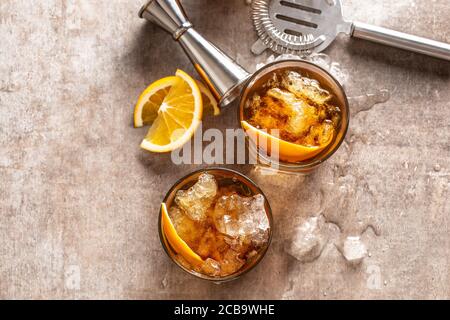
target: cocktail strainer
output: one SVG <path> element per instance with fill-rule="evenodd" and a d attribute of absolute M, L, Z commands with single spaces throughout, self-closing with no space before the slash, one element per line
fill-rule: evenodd
<path fill-rule="evenodd" d="M 450 60 L 450 45 L 448 44 L 383 28 L 362 23 L 345 21 L 342 14 L 341 0 L 252 0 L 252 18 L 259 38 L 252 48 L 253 53 L 259 54 L 268 48 L 277 53 L 282 54 L 286 53 L 303 54 L 313 52 L 320 52 L 329 46 L 339 33 L 344 33 L 350 36 L 367 40 L 447 60 Z"/>

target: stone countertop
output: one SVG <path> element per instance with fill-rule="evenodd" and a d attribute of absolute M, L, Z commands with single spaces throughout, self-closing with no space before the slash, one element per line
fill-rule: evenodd
<path fill-rule="evenodd" d="M 390 99 L 371 108 L 363 97 L 364 111 L 354 112 L 346 141 L 333 158 L 310 176 L 264 175 L 250 166 L 231 166 L 253 178 L 266 193 L 274 211 L 274 240 L 266 256 L 258 267 L 237 281 L 219 285 L 196 279 L 178 269 L 162 251 L 157 230 L 157 216 L 160 203 L 166 192 L 177 179 L 201 165 L 172 165 L 169 155 L 148 154 L 138 147 L 146 129 L 132 128 L 133 106 L 141 91 L 155 79 L 172 74 L 177 67 L 194 74 L 192 67 L 180 48 L 166 34 L 136 17 L 142 1 L 70 0 L 48 0 L 42 1 L 2 0 L 0 8 L 0 298 L 49 298 L 240 299 L 445 298 L 450 298 L 450 78 L 450 63 L 363 41 L 340 37 L 325 52 L 349 74 L 345 89 L 351 98 L 389 90 Z M 344 0 L 345 17 L 450 43 L 450 4 L 447 0 L 425 1 L 382 1 Z M 256 38 L 249 16 L 249 8 L 243 0 L 184 0 L 186 10 L 199 31 L 250 70 L 267 57 L 253 57 L 249 49 Z M 306 264 L 298 261 L 284 251 L 295 235 L 295 227 L 320 214 L 327 218 L 327 242 L 319 258 Z M 349 265 L 338 249 L 345 237 L 360 235 L 369 252 L 360 265 Z M 221 117 L 205 120 L 205 127 L 237 127 L 235 109 L 232 105 Z"/>

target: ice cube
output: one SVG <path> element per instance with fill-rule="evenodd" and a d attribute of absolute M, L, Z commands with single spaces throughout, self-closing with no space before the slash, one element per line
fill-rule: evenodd
<path fill-rule="evenodd" d="M 226 235 L 224 235 L 224 237 L 225 243 L 229 246 L 226 248 L 230 248 L 239 253 L 243 255 L 247 253 L 251 245 L 251 240 L 247 238 L 232 238 Z"/>
<path fill-rule="evenodd" d="M 326 145 L 330 142 L 334 135 L 335 131 L 334 127 L 330 120 L 327 120 L 322 123 L 311 126 L 309 130 L 308 134 L 304 139 L 304 144 L 312 146 L 321 145 Z"/>
<path fill-rule="evenodd" d="M 202 258 L 210 257 L 217 260 L 220 260 L 223 253 L 225 251 L 230 247 L 225 240 L 225 236 L 219 233 L 213 228 L 209 227 L 205 232 L 203 232 L 196 251 Z"/>
<path fill-rule="evenodd" d="M 207 211 L 211 205 L 217 193 L 218 185 L 213 175 L 206 173 L 202 173 L 199 177 L 197 183 L 187 190 L 181 190 L 177 192 L 175 199 L 176 204 L 193 220 L 198 221 L 204 221 L 207 216 Z"/>
<path fill-rule="evenodd" d="M 262 246 L 268 241 L 269 223 L 265 208 L 265 198 L 260 194 L 250 197 L 243 197 L 237 194 L 233 194 L 220 197 L 217 201 L 214 210 L 214 223 L 218 231 L 233 238 L 241 238 L 251 241 L 254 246 Z"/>
<path fill-rule="evenodd" d="M 310 217 L 303 223 L 294 229 L 294 234 L 291 241 L 286 242 L 285 249 L 286 252 L 301 262 L 310 262 L 319 257 L 328 239 L 325 228 L 325 222 L 322 216 L 318 217 Z"/>
<path fill-rule="evenodd" d="M 345 259 L 350 263 L 355 265 L 360 264 L 367 254 L 367 249 L 365 245 L 361 240 L 359 236 L 350 236 L 348 237 L 347 237 L 343 244 L 342 253 Z"/>
<path fill-rule="evenodd" d="M 318 105 L 321 105 L 328 101 L 332 98 L 331 94 L 326 90 L 321 87 L 319 81 L 305 77 L 303 77 L 298 73 L 294 71 L 288 71 L 283 74 L 282 81 L 282 85 L 288 90 L 300 98 L 305 98 Z"/>
<path fill-rule="evenodd" d="M 296 97 L 296 95 L 290 92 L 282 90 L 278 88 L 275 88 L 268 90 L 267 94 L 271 97 L 279 100 L 283 103 L 282 107 L 278 109 L 280 113 L 285 113 L 288 117 L 287 125 L 286 130 L 295 135 L 303 135 L 307 133 L 311 126 L 318 122 L 318 111 L 316 107 L 311 106 L 303 100 Z"/>
<path fill-rule="evenodd" d="M 277 73 L 272 73 L 271 78 L 268 79 L 266 83 L 265 83 L 263 87 L 267 89 L 272 88 L 280 87 L 281 86 L 281 82 Z"/>
<path fill-rule="evenodd" d="M 220 262 L 221 270 L 222 274 L 227 275 L 232 274 L 236 272 L 242 268 L 245 263 L 245 261 L 241 258 L 239 253 L 231 249 L 228 249 L 224 254 L 221 263 Z"/>
<path fill-rule="evenodd" d="M 206 274 L 212 276 L 219 276 L 221 273 L 221 268 L 220 263 L 213 259 L 209 258 L 207 258 L 203 264 L 201 268 L 201 271 Z"/>
<path fill-rule="evenodd" d="M 169 215 L 177 233 L 191 248 L 196 249 L 198 246 L 202 236 L 205 231 L 203 226 L 195 221 L 191 219 L 180 209 L 178 207 L 172 206 L 169 210 Z"/>
<path fill-rule="evenodd" d="M 254 125 L 259 128 L 270 129 L 276 129 L 284 127 L 289 118 L 288 114 L 282 112 L 284 108 L 283 109 L 282 101 L 279 100 L 267 95 L 261 96 L 255 94 L 247 103 L 247 107 L 249 111 L 250 117 L 250 122 Z"/>
<path fill-rule="evenodd" d="M 327 103 L 319 105 L 315 104 L 303 96 L 299 96 L 290 91 L 285 88 L 271 88 L 266 91 L 266 94 L 262 96 L 255 94 L 247 103 L 247 113 L 250 123 L 258 128 L 270 130 L 279 129 L 279 137 L 283 140 L 308 146 L 325 146 L 331 142 L 340 123 L 341 117 L 339 108 L 333 105 Z"/>

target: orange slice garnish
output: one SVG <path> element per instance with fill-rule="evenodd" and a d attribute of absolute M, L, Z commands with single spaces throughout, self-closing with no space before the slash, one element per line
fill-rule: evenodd
<path fill-rule="evenodd" d="M 309 159 L 315 156 L 325 149 L 327 145 L 331 142 L 331 140 L 319 146 L 307 146 L 285 141 L 274 136 L 269 133 L 254 127 L 246 121 L 244 120 L 240 122 L 243 129 L 244 129 L 251 140 L 260 148 L 264 149 L 268 155 L 274 156 L 275 150 L 278 149 L 278 153 L 280 160 L 290 162 L 297 162 Z"/>
<path fill-rule="evenodd" d="M 161 209 L 162 217 L 161 222 L 164 234 L 169 243 L 175 251 L 185 259 L 189 263 L 194 266 L 199 266 L 204 263 L 203 259 L 190 248 L 187 244 L 178 234 L 169 216 L 166 204 L 162 202 Z"/>

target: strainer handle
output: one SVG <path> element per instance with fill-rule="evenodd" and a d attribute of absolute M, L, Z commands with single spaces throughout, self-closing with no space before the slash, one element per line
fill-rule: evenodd
<path fill-rule="evenodd" d="M 384 28 L 370 25 L 358 22 L 354 22 L 351 34 L 354 37 L 403 49 L 415 52 L 450 61 L 450 45 L 446 43 L 436 41 L 416 36 L 407 34 Z"/>

